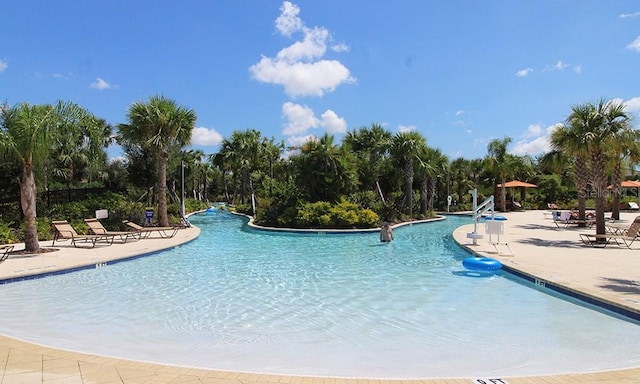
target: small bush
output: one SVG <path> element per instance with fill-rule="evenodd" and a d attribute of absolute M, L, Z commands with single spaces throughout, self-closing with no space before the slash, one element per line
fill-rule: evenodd
<path fill-rule="evenodd" d="M 12 227 L 13 223 L 4 223 L 0 222 L 0 244 L 12 244 L 18 242 L 18 238 L 15 231 Z"/>
<path fill-rule="evenodd" d="M 380 217 L 370 209 L 363 209 L 358 205 L 348 201 L 344 200 L 334 206 L 328 202 L 305 203 L 299 208 L 297 213 L 296 224 L 301 227 L 314 228 L 368 228 L 375 227 Z"/>

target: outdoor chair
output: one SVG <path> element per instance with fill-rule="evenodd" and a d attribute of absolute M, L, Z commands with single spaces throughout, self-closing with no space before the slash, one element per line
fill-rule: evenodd
<path fill-rule="evenodd" d="M 124 220 L 123 223 L 129 227 L 130 227 L 132 231 L 139 234 L 141 238 L 149 238 L 150 234 L 156 233 L 162 238 L 170 238 L 174 237 L 180 227 L 144 227 L 137 224 L 128 220 Z"/>
<path fill-rule="evenodd" d="M 72 226 L 65 220 L 59 221 L 52 221 L 51 225 L 52 225 L 54 232 L 54 236 L 52 244 L 53 247 L 56 241 L 61 241 L 70 240 L 74 247 L 78 247 L 78 243 L 84 243 L 91 244 L 91 248 L 95 247 L 96 243 L 99 241 L 104 241 L 107 245 L 111 245 L 113 243 L 114 235 L 100 235 L 94 234 L 82 235 L 78 234 Z"/>
<path fill-rule="evenodd" d="M 586 215 L 585 220 L 581 220 L 575 217 L 574 213 L 570 211 L 553 211 L 552 214 L 553 220 L 555 224 L 558 228 L 564 227 L 565 229 L 571 225 L 593 226 L 596 223 L 594 215 Z"/>
<path fill-rule="evenodd" d="M 4 245 L 0 246 L 0 263 L 1 263 L 7 260 L 14 248 L 14 246 L 12 245 Z"/>
<path fill-rule="evenodd" d="M 128 239 L 138 240 L 141 238 L 141 234 L 139 232 L 123 231 L 108 231 L 97 218 L 84 219 L 87 224 L 91 233 L 97 235 L 112 235 L 119 238 L 122 243 L 126 243 Z"/>
<path fill-rule="evenodd" d="M 618 226 L 606 226 L 608 233 L 606 234 L 580 234 L 581 240 L 586 244 L 595 247 L 605 247 L 613 241 L 618 245 L 625 245 L 628 249 L 637 240 L 640 234 L 640 216 L 637 216 L 627 229 L 622 228 Z"/>

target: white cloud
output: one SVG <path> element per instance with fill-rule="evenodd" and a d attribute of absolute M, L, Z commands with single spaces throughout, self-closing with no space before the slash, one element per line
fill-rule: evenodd
<path fill-rule="evenodd" d="M 281 12 L 280 16 L 275 20 L 276 27 L 282 35 L 287 36 L 291 36 L 295 32 L 297 32 L 301 30 L 303 26 L 303 22 L 298 16 L 300 12 L 300 8 L 294 4 L 286 0 L 280 8 Z"/>
<path fill-rule="evenodd" d="M 510 152 L 515 155 L 535 155 L 548 152 L 551 150 L 550 141 L 550 137 L 560 125 L 560 123 L 547 127 L 544 131 L 540 125 L 531 125 L 527 128 L 527 132 L 523 135 L 524 139 L 517 142 L 515 144 Z"/>
<path fill-rule="evenodd" d="M 624 102 L 625 106 L 626 104 L 626 109 L 624 109 L 628 112 L 640 112 L 640 97 L 634 97 Z"/>
<path fill-rule="evenodd" d="M 315 28 L 305 31 L 304 37 L 302 41 L 298 41 L 288 47 L 281 50 L 277 55 L 277 60 L 290 63 L 294 63 L 299 60 L 311 60 L 322 57 L 326 52 L 326 43 L 329 33 L 326 29 L 320 28 Z"/>
<path fill-rule="evenodd" d="M 7 60 L 0 60 L 0 73 L 4 72 L 8 67 L 8 64 Z"/>
<path fill-rule="evenodd" d="M 318 140 L 317 136 L 313 135 L 309 134 L 311 135 L 292 136 L 286 139 L 289 146 L 298 147 L 307 142 L 311 140 L 317 141 Z"/>
<path fill-rule="evenodd" d="M 530 73 L 534 71 L 532 68 L 525 68 L 527 69 L 523 69 L 516 72 L 516 76 L 519 77 L 525 77 L 529 75 Z"/>
<path fill-rule="evenodd" d="M 336 60 L 322 60 L 327 50 L 327 43 L 332 39 L 329 31 L 321 27 L 308 28 L 298 16 L 300 8 L 286 0 L 281 8 L 281 14 L 276 21 L 276 27 L 281 34 L 288 37 L 298 32 L 302 33 L 302 39 L 279 51 L 275 58 L 263 56 L 259 62 L 251 66 L 249 70 L 255 80 L 266 83 L 276 84 L 284 86 L 286 94 L 293 97 L 300 96 L 321 96 L 326 92 L 334 91 L 339 84 L 356 82 L 349 70 L 343 64 Z M 349 48 L 343 44 L 332 46 L 333 50 L 339 52 Z"/>
<path fill-rule="evenodd" d="M 399 125 L 398 127 L 398 131 L 402 133 L 407 132 L 415 131 L 417 129 L 415 125 Z"/>
<path fill-rule="evenodd" d="M 212 146 L 219 145 L 223 140 L 223 136 L 218 132 L 214 129 L 210 129 L 205 127 L 194 127 L 192 134 L 192 144 L 207 146 Z"/>
<path fill-rule="evenodd" d="M 320 122 L 316 117 L 312 109 L 307 106 L 291 103 L 293 102 L 285 102 L 282 107 L 283 116 L 286 121 L 283 132 L 284 135 L 289 135 L 294 136 L 306 133 L 309 129 L 318 127 Z"/>
<path fill-rule="evenodd" d="M 582 73 L 582 69 L 581 65 L 575 65 L 573 69 L 576 74 L 580 74 Z"/>
<path fill-rule="evenodd" d="M 623 13 L 618 16 L 620 18 L 631 18 L 640 16 L 640 10 L 639 12 L 629 13 Z"/>
<path fill-rule="evenodd" d="M 537 125 L 531 125 L 527 128 L 527 132 L 523 135 L 523 137 L 528 138 L 535 137 L 539 137 L 542 131 L 542 127 L 541 126 L 536 124 Z"/>
<path fill-rule="evenodd" d="M 640 36 L 638 36 L 635 40 L 626 46 L 627 49 L 635 51 L 640 52 Z"/>
<path fill-rule="evenodd" d="M 320 125 L 325 128 L 327 132 L 332 134 L 337 133 L 346 133 L 347 129 L 347 125 L 345 120 L 337 115 L 334 111 L 330 110 L 326 110 L 321 116 Z"/>
<path fill-rule="evenodd" d="M 463 110 L 459 110 L 455 112 L 455 116 L 459 116 L 464 114 L 467 113 Z"/>
<path fill-rule="evenodd" d="M 312 109 L 305 105 L 296 104 L 291 102 L 285 102 L 282 107 L 283 117 L 286 121 L 284 125 L 283 134 L 289 136 L 300 136 L 306 134 L 308 130 L 316 128 L 324 128 L 327 132 L 332 134 L 339 133 L 345 133 L 347 130 L 347 124 L 344 118 L 339 117 L 333 110 L 326 110 L 321 116 L 319 120 Z"/>
<path fill-rule="evenodd" d="M 553 67 L 553 69 L 559 70 L 561 71 L 568 67 L 568 64 L 567 64 L 562 61 L 558 61 Z"/>
<path fill-rule="evenodd" d="M 92 83 L 91 83 L 89 87 L 93 89 L 103 90 L 112 88 L 112 86 L 104 80 L 100 78 L 96 78 L 96 81 Z"/>
<path fill-rule="evenodd" d="M 348 45 L 342 43 L 338 44 L 332 45 L 331 49 L 336 52 L 348 52 L 350 51 L 350 47 Z"/>

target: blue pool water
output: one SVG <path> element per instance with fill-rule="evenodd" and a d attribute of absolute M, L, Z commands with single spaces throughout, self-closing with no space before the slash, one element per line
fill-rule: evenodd
<path fill-rule="evenodd" d="M 640 326 L 538 291 L 531 286 L 503 275 L 481 278 L 460 275 L 462 260 L 469 255 L 455 245 L 450 235 L 456 227 L 470 222 L 470 218 L 450 217 L 442 222 L 411 225 L 394 230 L 395 241 L 386 245 L 378 242 L 378 233 L 338 235 L 296 235 L 260 232 L 247 227 L 245 219 L 225 213 L 194 215 L 190 220 L 202 230 L 200 239 L 170 251 L 104 267 L 0 286 L 0 333 L 59 348 L 160 363 L 227 370 L 303 375 L 391 378 L 510 376 L 614 369 L 640 365 Z"/>

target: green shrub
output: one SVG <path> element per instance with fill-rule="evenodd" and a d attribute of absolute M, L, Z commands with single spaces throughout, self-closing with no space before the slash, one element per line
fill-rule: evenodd
<path fill-rule="evenodd" d="M 12 244 L 18 242 L 19 240 L 16 234 L 16 231 L 12 228 L 13 222 L 9 223 L 0 222 L 0 244 Z"/>
<path fill-rule="evenodd" d="M 375 227 L 380 218 L 376 213 L 369 209 L 363 209 L 357 204 L 344 200 L 334 206 L 328 202 L 305 203 L 298 209 L 296 221 L 297 226 L 312 228 L 368 228 Z"/>
<path fill-rule="evenodd" d="M 374 212 L 373 210 L 369 209 L 363 209 L 359 211 L 358 222 L 359 220 L 360 227 L 367 228 L 371 228 L 377 226 L 380 219 L 379 215 Z"/>
<path fill-rule="evenodd" d="M 39 242 L 40 241 L 45 241 L 53 239 L 53 235 L 51 227 L 51 220 L 47 218 L 36 218 L 36 229 Z M 19 227 L 15 232 L 15 236 L 17 237 L 18 241 L 23 242 L 25 241 L 25 232 L 24 223 L 21 223 Z"/>

